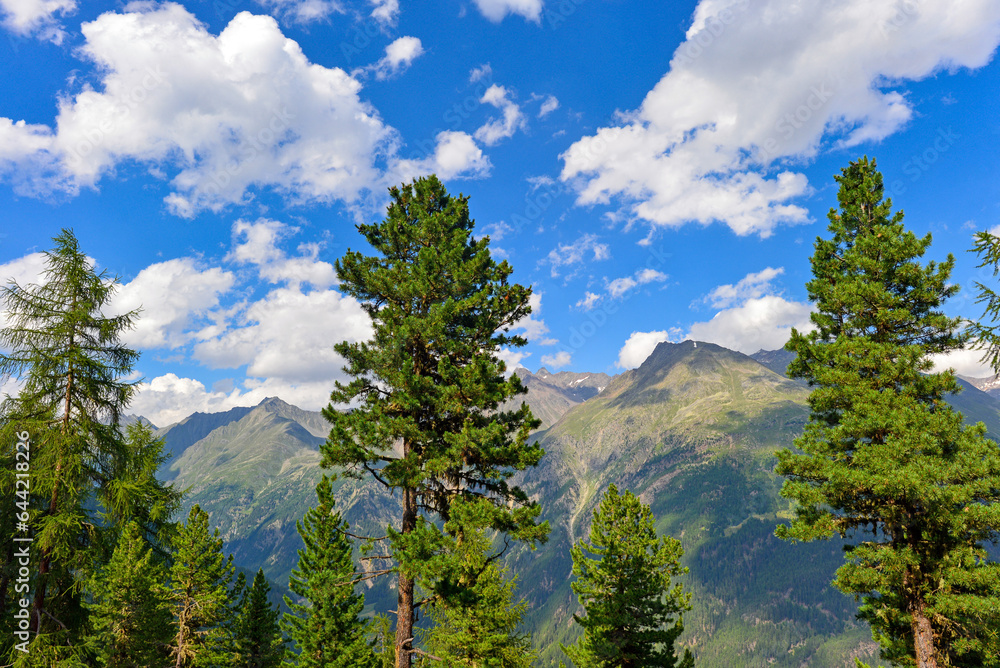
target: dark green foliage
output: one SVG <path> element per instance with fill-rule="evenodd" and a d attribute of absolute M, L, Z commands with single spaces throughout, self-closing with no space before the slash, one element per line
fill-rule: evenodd
<path fill-rule="evenodd" d="M 572 587 L 586 613 L 585 618 L 574 614 L 574 619 L 584 630 L 576 645 L 562 648 L 578 668 L 641 668 L 668 667 L 691 668 L 695 664 L 689 650 L 680 661 L 676 655 L 674 644 L 683 629 L 681 614 L 690 608 L 690 595 L 684 593 L 681 584 L 672 585 L 672 579 L 688 571 L 679 565 L 683 551 L 679 541 L 667 536 L 658 539 L 651 510 L 629 491 L 619 494 L 616 486 L 611 484 L 595 512 L 588 543 L 582 540 L 572 547 L 573 573 L 577 578 Z"/>
<path fill-rule="evenodd" d="M 284 651 L 282 638 L 278 623 L 279 612 L 271 604 L 268 597 L 270 588 L 262 570 L 258 571 L 249 590 L 243 599 L 244 603 L 237 617 L 235 625 L 236 649 L 238 658 L 234 666 L 241 668 L 277 668 L 281 663 Z"/>
<path fill-rule="evenodd" d="M 210 534 L 208 514 L 195 505 L 190 511 L 187 523 L 179 527 L 174 543 L 173 563 L 170 572 L 169 598 L 174 618 L 174 632 L 171 650 L 171 663 L 178 668 L 198 666 L 230 665 L 234 659 L 227 637 L 232 615 L 230 583 L 234 570 L 230 558 L 224 558 L 218 528 Z"/>
<path fill-rule="evenodd" d="M 107 565 L 92 577 L 88 589 L 93 601 L 85 606 L 89 609 L 93 632 L 89 639 L 99 665 L 111 668 L 133 668 L 137 666 L 165 666 L 169 658 L 168 645 L 172 636 L 171 629 L 172 617 L 166 599 L 166 569 L 155 560 L 152 551 L 144 541 L 140 527 L 133 521 L 125 525 L 117 547 Z"/>
<path fill-rule="evenodd" d="M 348 527 L 336 510 L 329 477 L 324 476 L 316 489 L 319 504 L 308 512 L 296 526 L 305 546 L 299 552 L 298 568 L 292 572 L 289 586 L 300 602 L 284 598 L 289 610 L 282 619 L 281 627 L 294 646 L 295 655 L 290 656 L 286 665 L 302 668 L 356 668 L 374 667 L 375 658 L 366 638 L 368 624 L 359 616 L 364 607 L 364 597 L 355 592 L 354 582 L 357 578 L 352 553 L 352 546 L 345 533 Z"/>
<path fill-rule="evenodd" d="M 536 464 L 544 452 L 527 441 L 530 430 L 538 424 L 525 404 L 515 411 L 498 411 L 501 404 L 525 391 L 517 376 L 504 377 L 505 364 L 497 357 L 500 347 L 525 345 L 525 339 L 505 333 L 529 312 L 529 288 L 506 283 L 513 269 L 505 262 L 497 264 L 489 254 L 488 238 L 473 240 L 466 197 L 451 197 L 434 176 L 389 191 L 393 199 L 384 222 L 357 226 L 377 254 L 369 257 L 351 250 L 335 264 L 342 291 L 358 299 L 372 319 L 373 339 L 360 343 L 339 342 L 334 349 L 348 361 L 344 371 L 353 379 L 346 385 L 338 382 L 324 414 L 333 426 L 323 450 L 323 466 L 344 467 L 347 476 L 370 476 L 386 487 L 400 492 L 402 511 L 399 525 L 389 528 L 389 542 L 398 575 L 397 667 L 411 666 L 413 626 L 417 605 L 413 595 L 418 581 L 434 596 L 438 586 L 450 586 L 437 578 L 428 583 L 421 570 L 448 549 L 448 538 L 434 521 L 448 521 L 455 499 L 480 500 L 489 505 L 488 527 L 529 543 L 545 540 L 549 527 L 536 523 L 540 508 L 507 481 L 514 473 Z M 336 411 L 334 405 L 357 405 L 351 412 Z"/>
<path fill-rule="evenodd" d="M 54 239 L 55 249 L 46 252 L 46 267 L 42 285 L 19 286 L 15 281 L 1 289 L 3 307 L 10 313 L 10 325 L 0 331 L 0 378 L 17 377 L 23 384 L 17 397 L 6 397 L 0 405 L 4 465 L 0 486 L 4 503 L 16 493 L 14 433 L 25 432 L 30 436 L 31 495 L 21 500 L 29 507 L 33 571 L 31 627 L 40 633 L 32 638 L 31 658 L 19 656 L 19 660 L 44 664 L 79 661 L 86 616 L 79 593 L 95 567 L 109 560 L 122 522 L 135 518 L 151 537 L 165 527 L 178 495 L 153 478 L 159 452 L 151 440 L 121 433 L 120 418 L 134 391 L 134 382 L 126 381 L 139 354 L 120 343 L 120 335 L 132 327 L 137 311 L 107 318 L 103 312 L 117 288 L 117 280 L 96 272 L 71 231 L 65 230 Z M 3 537 L 4 573 L 10 575 L 13 529 L 11 524 Z M 10 578 L 0 580 L 0 612 L 7 621 Z"/>
<path fill-rule="evenodd" d="M 519 628 L 528 604 L 524 601 L 514 602 L 516 577 L 508 578 L 508 569 L 489 557 L 491 542 L 481 527 L 484 523 L 483 505 L 457 502 L 452 509 L 452 516 L 445 528 L 449 536 L 461 536 L 461 540 L 455 540 L 448 551 L 450 558 L 439 564 L 447 574 L 442 579 L 452 583 L 450 587 L 441 587 L 439 596 L 431 604 L 429 615 L 434 624 L 424 636 L 425 651 L 439 659 L 422 663 L 426 665 L 508 668 L 529 668 L 537 654 L 532 648 L 531 636 Z"/>
<path fill-rule="evenodd" d="M 781 495 L 798 502 L 791 526 L 778 526 L 778 537 L 794 540 L 827 539 L 835 533 L 852 540 L 834 583 L 840 590 L 864 599 L 858 616 L 871 624 L 886 658 L 902 665 L 952 665 L 999 665 L 995 629 L 1000 628 L 1000 565 L 988 561 L 982 543 L 996 539 L 1000 521 L 1000 453 L 981 425 L 966 427 L 944 397 L 959 390 L 953 371 L 931 373 L 930 355 L 961 348 L 967 339 L 958 329 L 961 320 L 945 316 L 940 305 L 959 288 L 947 283 L 954 261 L 919 263 L 931 240 L 904 231 L 901 212 L 892 213 L 890 200 L 883 201 L 882 176 L 867 158 L 851 163 L 838 178 L 840 209 L 829 212 L 831 239 L 817 239 L 812 262 L 814 278 L 806 287 L 818 310 L 811 316 L 816 329 L 806 335 L 794 330 L 787 348 L 797 354 L 787 373 L 808 380 L 813 389 L 809 399 L 811 415 L 803 435 L 794 441 L 801 454 L 786 449 L 778 453 L 778 473 L 787 476 Z"/>
<path fill-rule="evenodd" d="M 979 322 L 970 322 L 969 333 L 981 348 L 985 349 L 983 360 L 988 360 L 995 372 L 1000 373 L 1000 295 L 991 287 L 977 281 L 976 286 L 978 290 L 977 303 L 984 304 L 984 313 Z M 991 268 L 995 278 L 1000 272 L 1000 237 L 982 230 L 975 235 L 975 244 L 973 249 L 978 255 L 981 262 L 978 266 Z"/>

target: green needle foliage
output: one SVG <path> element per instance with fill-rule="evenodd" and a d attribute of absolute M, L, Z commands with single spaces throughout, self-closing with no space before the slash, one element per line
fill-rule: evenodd
<path fill-rule="evenodd" d="M 278 622 L 279 613 L 271 604 L 268 598 L 270 587 L 264 575 L 263 571 L 259 569 L 245 598 L 245 602 L 239 614 L 235 625 L 238 660 L 234 665 L 243 668 L 277 668 L 281 664 L 284 652 L 283 641 Z"/>
<path fill-rule="evenodd" d="M 575 621 L 583 627 L 583 634 L 575 646 L 561 647 L 577 668 L 693 668 L 694 660 L 688 649 L 681 660 L 677 657 L 674 645 L 683 630 L 682 613 L 690 608 L 690 594 L 684 594 L 682 584 L 672 585 L 672 579 L 688 571 L 679 565 L 683 550 L 679 541 L 671 537 L 657 538 L 652 511 L 629 491 L 619 494 L 617 487 L 612 483 L 595 511 L 588 544 L 581 539 L 571 550 L 575 580 L 571 586 L 586 614 L 585 618 L 574 614 Z"/>
<path fill-rule="evenodd" d="M 93 630 L 89 643 L 94 649 L 98 665 L 110 668 L 133 668 L 137 666 L 165 666 L 169 659 L 172 617 L 167 603 L 165 590 L 166 570 L 154 557 L 137 523 L 129 522 L 124 528 L 119 542 L 108 564 L 92 578 L 89 586 L 92 602 L 87 605 Z"/>
<path fill-rule="evenodd" d="M 234 658 L 226 640 L 227 632 L 232 617 L 230 582 L 233 576 L 232 557 L 224 558 L 218 527 L 210 534 L 208 514 L 196 504 L 190 511 L 187 523 L 179 527 L 174 543 L 173 563 L 170 572 L 170 587 L 169 598 L 174 618 L 174 632 L 171 649 L 171 662 L 177 668 L 231 665 Z"/>
<path fill-rule="evenodd" d="M 451 590 L 443 590 L 431 605 L 429 615 L 434 625 L 424 636 L 425 651 L 437 658 L 421 663 L 426 666 L 485 668 L 530 668 L 537 654 L 532 647 L 531 635 L 519 629 L 528 604 L 524 601 L 513 602 L 517 577 L 508 578 L 507 568 L 498 566 L 496 556 L 489 556 L 491 542 L 482 528 L 484 506 L 456 501 L 446 531 L 455 538 L 449 551 L 452 557 L 449 563 Z"/>
<path fill-rule="evenodd" d="M 296 602 L 285 596 L 285 602 L 289 609 L 282 619 L 282 628 L 295 647 L 296 654 L 290 654 L 285 665 L 303 668 L 375 668 L 375 655 L 366 640 L 368 625 L 360 616 L 364 606 L 364 596 L 355 592 L 354 585 L 357 577 L 352 554 L 352 546 L 345 533 L 348 527 L 336 510 L 330 479 L 325 475 L 317 486 L 318 506 L 309 510 L 297 526 L 305 547 L 299 550 L 298 568 L 291 573 L 289 587 L 301 602 Z"/>
<path fill-rule="evenodd" d="M 176 503 L 177 493 L 155 480 L 147 464 L 158 455 L 154 444 L 123 435 L 119 420 L 134 392 L 134 382 L 126 381 L 139 354 L 119 342 L 122 334 L 133 326 L 137 311 L 111 317 L 103 313 L 117 287 L 117 280 L 96 272 L 71 231 L 64 229 L 46 255 L 46 267 L 41 285 L 20 286 L 15 281 L 0 289 L 1 306 L 9 313 L 9 325 L 0 331 L 0 377 L 20 379 L 21 387 L 17 397 L 6 397 L 0 406 L 3 449 L 0 460 L 14 462 L 14 432 L 30 434 L 30 496 L 26 493 L 18 510 L 30 512 L 28 527 L 33 536 L 31 561 L 34 571 L 31 625 L 32 636 L 31 659 L 19 656 L 19 660 L 53 665 L 74 660 L 87 619 L 79 595 L 93 568 L 109 559 L 122 521 L 131 518 L 152 522 L 145 528 L 151 535 L 159 532 Z M 3 538 L 4 577 L 0 581 L 0 613 L 7 620 L 14 531 L 7 531 Z M 14 466 L 0 473 L 0 495 L 7 499 L 17 494 Z"/>
<path fill-rule="evenodd" d="M 1000 569 L 988 560 L 982 544 L 996 539 L 1000 522 L 1000 448 L 985 437 L 982 423 L 968 428 L 944 398 L 960 390 L 952 370 L 932 374 L 929 355 L 960 349 L 968 338 L 959 332 L 960 319 L 946 317 L 940 305 L 959 288 L 947 283 L 954 261 L 919 263 L 931 240 L 903 230 L 902 212 L 893 213 L 874 162 L 864 158 L 850 164 L 838 178 L 840 209 L 829 212 L 831 239 L 817 239 L 812 262 L 814 277 L 806 286 L 817 310 L 811 317 L 816 329 L 806 334 L 794 330 L 786 348 L 798 354 L 787 370 L 790 376 L 807 379 L 813 388 L 809 399 L 811 417 L 795 448 L 778 452 L 778 473 L 787 477 L 781 495 L 796 502 L 796 517 L 790 526 L 778 526 L 776 534 L 783 539 L 807 541 L 839 535 L 853 539 L 833 585 L 863 601 L 858 616 L 871 624 L 885 658 L 901 666 L 1000 666 L 996 629 L 1000 628 Z"/>
<path fill-rule="evenodd" d="M 368 342 L 336 344 L 335 350 L 346 359 L 349 384 L 337 384 L 324 415 L 333 426 L 323 449 L 323 466 L 343 467 L 346 476 L 369 477 L 401 496 L 399 526 L 387 529 L 398 580 L 396 668 L 411 668 L 417 582 L 433 597 L 442 585 L 437 559 L 448 559 L 449 539 L 436 521 L 447 522 L 456 499 L 480 500 L 489 506 L 485 526 L 532 545 L 547 538 L 548 525 L 536 522 L 541 509 L 507 481 L 516 472 L 537 464 L 544 451 L 527 441 L 531 429 L 539 424 L 524 402 L 517 411 L 499 411 L 501 404 L 526 391 L 516 375 L 504 378 L 505 364 L 497 357 L 501 346 L 522 346 L 526 340 L 506 333 L 530 312 L 528 288 L 507 282 L 512 270 L 506 262 L 496 263 L 490 255 L 487 238 L 475 240 L 466 197 L 451 197 L 433 175 L 390 190 L 392 201 L 384 222 L 357 226 L 377 254 L 371 257 L 351 250 L 335 264 L 342 291 L 358 299 L 372 320 L 373 336 Z M 357 405 L 351 412 L 337 411 L 334 405 Z"/>

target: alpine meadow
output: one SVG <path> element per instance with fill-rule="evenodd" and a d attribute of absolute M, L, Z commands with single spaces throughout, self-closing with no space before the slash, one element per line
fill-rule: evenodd
<path fill-rule="evenodd" d="M 1000 4 L 993 0 L 838 0 L 690 0 L 655 4 L 598 0 L 268 0 L 0 1 L 0 246 L 0 668 L 1000 668 L 1000 131 L 996 94 L 1000 81 Z"/>

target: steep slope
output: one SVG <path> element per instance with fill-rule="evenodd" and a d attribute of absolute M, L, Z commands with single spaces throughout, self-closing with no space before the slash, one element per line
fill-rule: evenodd
<path fill-rule="evenodd" d="M 838 542 L 790 546 L 773 538 L 773 528 L 788 512 L 788 505 L 777 495 L 781 483 L 773 473 L 774 451 L 790 444 L 806 422 L 808 388 L 787 379 L 746 356 L 711 344 L 687 341 L 681 344 L 661 343 L 640 368 L 618 375 L 600 395 L 572 409 L 538 438 L 547 452 L 542 465 L 522 478 L 526 490 L 540 500 L 553 529 L 549 543 L 534 553 L 518 549 L 513 556 L 533 612 L 531 621 L 547 667 L 559 664 L 558 642 L 570 641 L 576 630 L 571 620 L 577 604 L 569 586 L 571 567 L 568 546 L 588 532 L 593 510 L 602 491 L 612 482 L 640 494 L 656 513 L 660 529 L 682 539 L 690 572 L 685 583 L 694 594 L 695 609 L 687 615 L 684 640 L 696 653 L 698 666 L 757 666 L 844 665 L 850 654 L 871 660 L 876 650 L 868 631 L 853 620 L 855 603 L 827 586 L 835 569 L 842 561 Z"/>
<path fill-rule="evenodd" d="M 610 383 L 612 377 L 602 373 L 593 374 L 566 372 L 550 373 L 543 367 L 535 375 L 522 367 L 514 371 L 528 390 L 526 397 L 510 401 L 504 407 L 508 409 L 515 408 L 522 400 L 528 402 L 534 416 L 542 421 L 540 429 L 547 429 L 571 408 L 597 395 Z"/>

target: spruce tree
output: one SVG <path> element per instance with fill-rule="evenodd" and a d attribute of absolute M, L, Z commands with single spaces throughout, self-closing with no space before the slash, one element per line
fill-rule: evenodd
<path fill-rule="evenodd" d="M 506 333 L 530 312 L 528 288 L 507 282 L 512 270 L 506 262 L 497 264 L 489 254 L 488 238 L 475 239 L 466 197 L 451 197 L 433 175 L 390 190 L 392 200 L 384 222 L 357 226 L 377 255 L 350 251 L 335 264 L 342 292 L 358 299 L 372 320 L 373 337 L 364 343 L 339 342 L 334 348 L 346 361 L 347 384 L 337 383 L 324 414 L 333 426 L 323 449 L 323 466 L 341 467 L 346 475 L 370 478 L 401 496 L 400 520 L 387 530 L 397 581 L 396 667 L 411 668 L 413 653 L 414 621 L 418 605 L 414 594 L 418 581 L 432 597 L 438 595 L 437 557 L 446 553 L 447 538 L 436 522 L 448 520 L 453 502 L 458 498 L 479 499 L 490 505 L 488 527 L 533 545 L 547 536 L 548 525 L 536 522 L 541 509 L 507 481 L 516 472 L 537 464 L 544 451 L 536 444 L 528 444 L 529 431 L 538 424 L 525 404 L 515 411 L 500 411 L 501 404 L 526 391 L 517 376 L 504 377 L 505 365 L 497 356 L 501 346 L 522 346 L 526 340 Z M 335 405 L 356 405 L 350 412 L 337 411 Z"/>
<path fill-rule="evenodd" d="M 574 615 L 575 621 L 583 627 L 583 634 L 575 645 L 562 648 L 577 668 L 690 668 L 695 664 L 690 651 L 686 649 L 682 660 L 676 656 L 675 642 L 683 630 L 682 613 L 690 608 L 690 594 L 684 594 L 682 584 L 672 585 L 672 579 L 688 571 L 679 565 L 683 552 L 680 542 L 671 537 L 657 538 L 652 511 L 629 491 L 619 494 L 617 487 L 612 483 L 595 511 L 589 535 L 589 544 L 581 539 L 571 550 L 575 580 L 571 585 L 586 613 L 584 617 Z"/>
<path fill-rule="evenodd" d="M 168 596 L 173 613 L 174 631 L 171 649 L 171 663 L 177 668 L 230 665 L 235 658 L 226 643 L 227 629 L 232 616 L 230 582 L 233 578 L 232 557 L 224 557 L 218 528 L 209 533 L 209 515 L 196 504 L 190 511 L 187 522 L 179 527 L 174 542 L 173 562 L 170 571 L 170 588 Z"/>
<path fill-rule="evenodd" d="M 169 658 L 168 646 L 171 638 L 172 617 L 166 599 L 166 569 L 157 561 L 142 535 L 142 529 L 133 521 L 125 526 L 113 555 L 108 564 L 91 578 L 88 588 L 92 601 L 86 605 L 90 612 L 90 621 L 93 631 L 88 641 L 95 653 L 98 665 L 110 668 L 133 668 L 137 666 L 165 666 Z"/>
<path fill-rule="evenodd" d="M 9 325 L 0 331 L 0 379 L 15 377 L 22 382 L 17 397 L 6 397 L 0 405 L 1 461 L 14 462 L 15 433 L 27 433 L 30 438 L 30 495 L 22 500 L 30 516 L 27 533 L 33 537 L 31 560 L 35 571 L 31 619 L 32 661 L 57 663 L 77 654 L 86 620 L 79 593 L 94 567 L 109 559 L 120 526 L 105 519 L 112 499 L 120 508 L 144 504 L 156 496 L 168 506 L 175 493 L 158 483 L 145 487 L 143 493 L 152 492 L 135 502 L 132 486 L 122 484 L 134 453 L 120 427 L 120 418 L 134 391 L 134 382 L 127 380 L 138 354 L 121 343 L 120 336 L 133 326 L 137 311 L 110 317 L 103 312 L 117 288 L 117 280 L 95 270 L 71 231 L 64 229 L 47 255 L 42 284 L 22 286 L 13 281 L 0 291 L 0 302 L 9 315 Z M 6 531 L 3 538 L 4 576 L 0 578 L 0 616 L 10 618 L 10 571 L 14 531 Z M 17 492 L 16 470 L 5 467 L 0 477 L 0 493 L 6 499 Z"/>
<path fill-rule="evenodd" d="M 783 539 L 807 541 L 839 535 L 849 539 L 843 564 L 832 583 L 842 591 L 864 600 L 858 616 L 870 623 L 886 660 L 922 668 L 950 665 L 998 665 L 995 630 L 1000 627 L 1000 569 L 988 560 L 982 544 L 997 538 L 1000 518 L 1000 448 L 985 437 L 984 425 L 967 426 L 945 399 L 960 390 L 952 370 L 933 374 L 929 355 L 961 349 L 967 337 L 959 331 L 960 319 L 946 317 L 941 305 L 959 289 L 948 282 L 954 261 L 920 263 L 932 236 L 918 237 L 904 229 L 902 212 L 892 213 L 891 200 L 883 200 L 883 182 L 874 162 L 864 157 L 841 171 L 838 209 L 830 209 L 830 239 L 817 239 L 811 260 L 814 277 L 806 286 L 817 311 L 811 316 L 815 329 L 807 334 L 794 330 L 786 348 L 798 354 L 788 368 L 789 376 L 806 379 L 813 388 L 809 398 L 811 416 L 795 448 L 778 452 L 778 473 L 787 477 L 781 495 L 795 502 L 795 519 L 775 532 Z"/>
<path fill-rule="evenodd" d="M 317 487 L 318 505 L 310 509 L 296 526 L 305 546 L 298 551 L 299 557 L 298 567 L 291 574 L 289 588 L 301 600 L 295 601 L 284 597 L 289 610 L 282 619 L 281 627 L 295 648 L 285 665 L 301 668 L 374 668 L 375 657 L 366 640 L 367 624 L 360 616 L 364 606 L 364 597 L 354 591 L 356 575 L 351 543 L 344 532 L 349 528 L 336 510 L 330 479 L 324 475 Z"/>
<path fill-rule="evenodd" d="M 284 652 L 283 641 L 278 622 L 279 613 L 271 604 L 269 600 L 270 586 L 261 568 L 259 569 L 245 598 L 245 602 L 238 614 L 235 627 L 236 631 L 236 650 L 238 658 L 234 665 L 240 668 L 276 668 L 281 664 Z"/>

